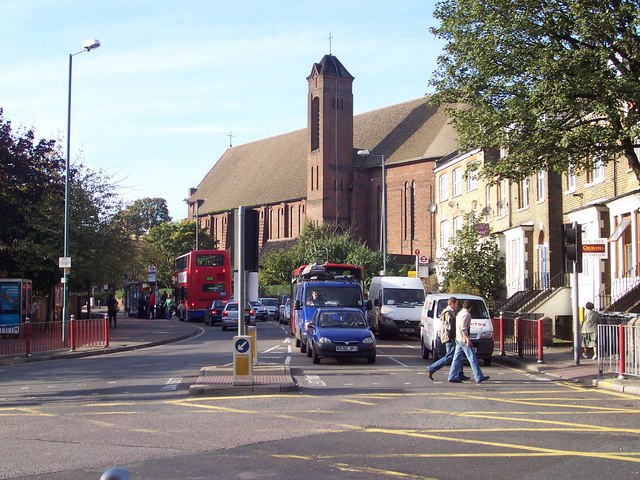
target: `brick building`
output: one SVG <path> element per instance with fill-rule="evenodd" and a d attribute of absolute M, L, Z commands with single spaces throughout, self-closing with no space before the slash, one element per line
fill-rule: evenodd
<path fill-rule="evenodd" d="M 201 200 L 198 215 L 201 228 L 209 232 L 223 249 L 233 246 L 233 212 L 241 205 L 259 210 L 259 245 L 261 249 L 277 248 L 298 236 L 306 218 L 316 224 L 334 224 L 350 227 L 353 233 L 375 249 L 381 246 L 381 160 L 385 160 L 387 203 L 387 252 L 402 262 L 413 263 L 416 249 L 433 257 L 435 248 L 432 241 L 433 219 L 426 208 L 433 199 L 433 169 L 436 161 L 457 150 L 457 137 L 443 109 L 430 106 L 427 98 L 421 98 L 358 115 L 353 114 L 353 77 L 335 56 L 325 55 L 320 62 L 313 65 L 307 80 L 306 106 L 308 119 L 306 128 L 250 143 L 229 148 L 190 194 L 190 218 L 195 217 L 195 200 Z M 372 154 L 364 157 L 357 154 L 359 149 L 368 149 Z"/>

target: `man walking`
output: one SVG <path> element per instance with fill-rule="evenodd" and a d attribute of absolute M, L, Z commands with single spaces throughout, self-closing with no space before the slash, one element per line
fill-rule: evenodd
<path fill-rule="evenodd" d="M 476 383 L 480 383 L 491 378 L 488 376 L 484 376 L 479 366 L 477 358 L 473 349 L 473 344 L 470 338 L 470 331 L 471 315 L 469 311 L 471 305 L 471 301 L 465 300 L 463 303 L 463 307 L 456 317 L 456 345 L 448 380 L 453 383 L 460 383 L 459 375 L 462 369 L 462 355 L 465 355 L 472 369 Z"/>
<path fill-rule="evenodd" d="M 441 342 L 445 345 L 446 351 L 445 355 L 434 362 L 427 368 L 427 374 L 429 379 L 433 381 L 433 373 L 439 370 L 446 365 L 451 363 L 455 352 L 456 326 L 456 311 L 458 307 L 458 299 L 455 297 L 449 297 L 447 306 L 440 315 L 441 328 L 440 329 L 440 336 Z M 460 380 L 468 380 L 469 378 L 462 373 L 462 364 L 460 370 L 460 375 L 456 378 Z"/>

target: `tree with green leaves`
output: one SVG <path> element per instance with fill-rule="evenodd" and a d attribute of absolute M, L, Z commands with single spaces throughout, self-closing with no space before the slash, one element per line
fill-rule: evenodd
<path fill-rule="evenodd" d="M 171 220 L 165 199 L 156 197 L 152 198 L 146 198 L 138 199 L 130 203 L 119 214 L 120 220 L 134 236 L 139 237 L 151 229 Z"/>
<path fill-rule="evenodd" d="M 365 271 L 365 277 L 369 279 L 373 276 L 377 275 L 382 267 L 382 253 L 370 250 L 364 243 L 354 239 L 349 232 L 328 224 L 317 227 L 306 221 L 293 249 L 274 252 L 261 258 L 260 262 L 259 281 L 261 288 L 270 285 L 289 285 L 292 270 L 303 264 L 320 263 L 344 263 L 362 266 Z"/>
<path fill-rule="evenodd" d="M 463 104 L 470 108 L 451 108 L 450 113 L 459 135 L 461 149 L 508 147 L 508 156 L 483 167 L 482 175 L 490 179 L 498 177 L 517 180 L 545 169 L 561 173 L 571 169 L 578 172 L 593 168 L 595 162 L 605 163 L 624 158 L 640 182 L 640 165 L 637 152 L 640 142 L 640 39 L 639 31 L 640 0 L 443 0 L 438 3 L 434 15 L 441 23 L 431 32 L 447 42 L 431 84 L 435 87 L 434 102 Z"/>
<path fill-rule="evenodd" d="M 480 223 L 480 217 L 474 210 L 464 214 L 464 220 L 462 229 L 456 232 L 456 236 L 438 263 L 439 272 L 442 278 L 441 287 L 444 292 L 477 294 L 489 299 L 501 298 L 504 290 L 505 267 L 504 262 L 499 255 L 499 246 L 495 235 L 488 230 L 488 224 Z"/>

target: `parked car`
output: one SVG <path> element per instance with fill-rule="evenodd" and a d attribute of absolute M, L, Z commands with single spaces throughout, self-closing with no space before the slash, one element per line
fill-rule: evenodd
<path fill-rule="evenodd" d="M 222 330 L 225 331 L 229 328 L 238 328 L 238 301 L 229 301 L 225 306 L 222 313 Z M 256 320 L 255 313 L 248 302 L 246 308 L 248 312 L 249 318 L 249 324 L 255 327 Z"/>
<path fill-rule="evenodd" d="M 270 319 L 275 319 L 277 315 L 278 308 L 277 299 L 275 298 L 259 298 L 261 303 L 267 310 L 269 320 Z"/>
<path fill-rule="evenodd" d="M 226 300 L 214 300 L 211 305 L 209 309 L 205 318 L 205 324 L 211 326 L 215 325 L 222 322 L 222 313 L 225 306 L 227 302 Z"/>
<path fill-rule="evenodd" d="M 318 308 L 307 327 L 307 356 L 313 358 L 313 364 L 319 364 L 322 357 L 365 357 L 370 364 L 375 363 L 376 359 L 376 339 L 362 310 L 357 308 Z"/>
<path fill-rule="evenodd" d="M 284 303 L 280 305 L 279 310 L 279 323 L 282 324 L 287 324 L 287 326 L 290 322 L 290 313 L 291 303 L 290 298 L 286 298 Z"/>
<path fill-rule="evenodd" d="M 253 301 L 249 301 L 249 303 L 254 311 L 255 313 L 256 320 L 261 319 L 259 320 L 266 321 L 268 317 L 268 312 L 265 306 L 263 306 L 261 302 L 259 300 L 255 300 Z"/>
<path fill-rule="evenodd" d="M 440 330 L 441 324 L 440 315 L 447 305 L 448 297 L 456 297 L 461 305 L 466 299 L 471 302 L 470 315 L 471 313 L 470 335 L 477 358 L 483 360 L 485 366 L 490 366 L 494 349 L 493 328 L 491 317 L 484 298 L 473 295 L 453 293 L 429 293 L 424 304 L 421 316 L 421 344 L 422 358 L 427 359 L 431 355 L 435 360 L 445 355 L 445 347 L 440 340 Z"/>

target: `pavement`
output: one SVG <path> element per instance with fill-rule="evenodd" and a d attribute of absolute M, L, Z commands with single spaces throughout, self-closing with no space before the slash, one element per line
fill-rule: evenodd
<path fill-rule="evenodd" d="M 0 365 L 9 365 L 46 360 L 82 357 L 115 353 L 177 342 L 198 335 L 202 328 L 197 324 L 178 321 L 175 317 L 171 320 L 161 319 L 140 319 L 127 317 L 122 313 L 118 314 L 117 328 L 110 328 L 110 339 L 108 347 L 93 347 L 81 348 L 74 351 L 62 351 L 34 353 L 30 356 L 0 356 Z M 598 360 L 580 358 L 579 366 L 575 364 L 571 345 L 545 347 L 543 351 L 543 363 L 532 357 L 521 358 L 514 354 L 494 355 L 493 362 L 547 376 L 553 379 L 570 381 L 611 391 L 640 396 L 640 378 L 628 376 L 623 379 L 617 378 L 617 374 L 599 374 Z M 226 396 L 237 395 L 266 394 L 295 391 L 298 387 L 291 373 L 288 364 L 268 364 L 258 362 L 253 368 L 253 385 L 234 385 L 234 374 L 232 366 L 203 366 L 200 370 L 199 375 L 189 389 L 190 394 Z"/>

